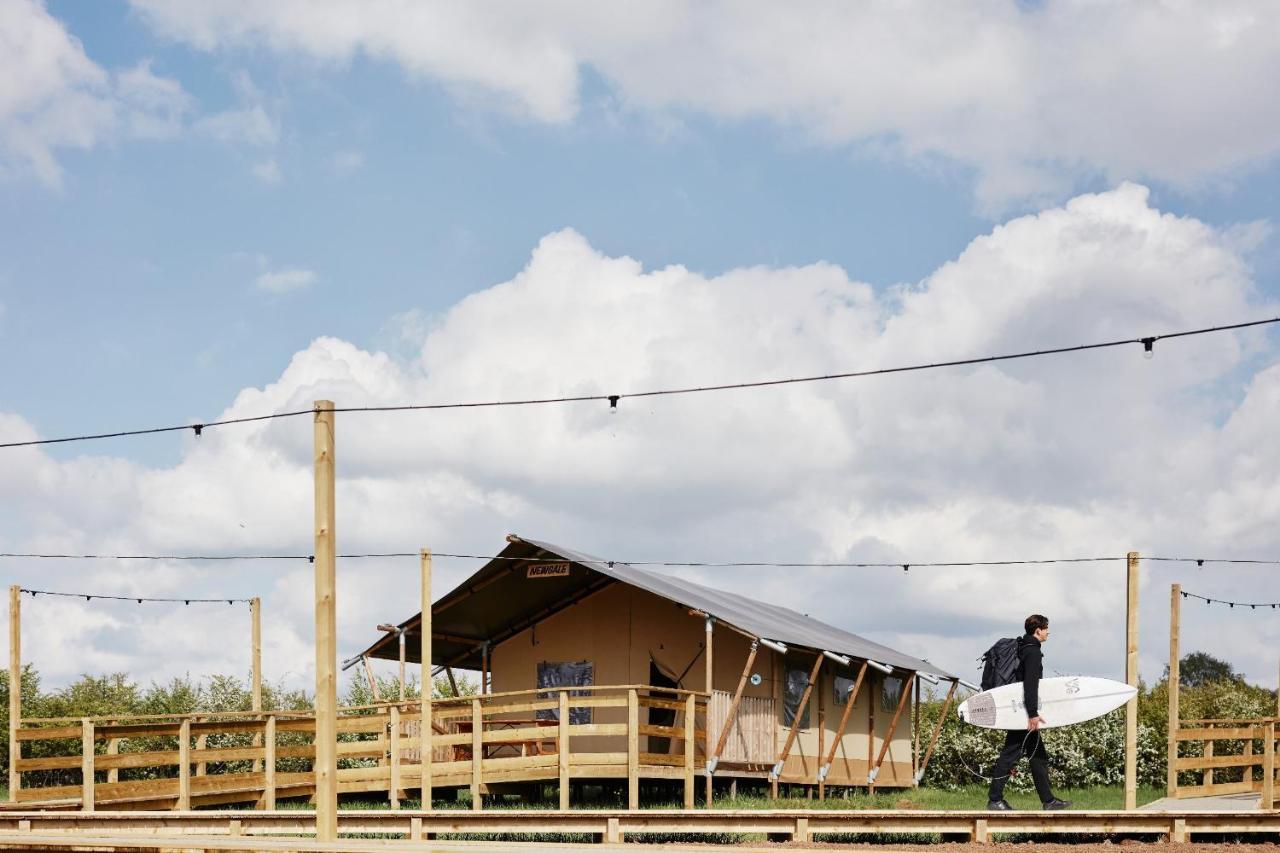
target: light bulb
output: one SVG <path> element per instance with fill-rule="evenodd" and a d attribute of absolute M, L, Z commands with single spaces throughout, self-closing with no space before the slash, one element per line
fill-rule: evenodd
<path fill-rule="evenodd" d="M 1140 339 L 1144 349 L 1143 353 L 1143 357 L 1149 360 L 1153 358 L 1153 347 L 1155 338 L 1151 337 L 1146 338 Z"/>

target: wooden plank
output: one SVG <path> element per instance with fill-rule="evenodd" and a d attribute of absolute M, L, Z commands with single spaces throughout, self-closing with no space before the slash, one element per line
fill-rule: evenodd
<path fill-rule="evenodd" d="M 1259 808 L 1266 810 L 1274 808 L 1275 760 L 1275 722 L 1269 722 L 1266 727 L 1266 731 L 1263 741 L 1263 770 L 1262 787 Z"/>
<path fill-rule="evenodd" d="M 484 752 L 483 743 L 483 721 L 481 700 L 477 698 L 472 700 L 472 733 L 471 778 L 470 790 L 472 800 L 471 807 L 474 811 L 482 809 L 482 796 L 481 789 Z"/>
<path fill-rule="evenodd" d="M 256 596 L 250 599 L 251 631 L 251 707 L 254 712 L 260 712 L 262 708 L 262 677 L 261 654 L 261 598 Z M 263 737 L 261 733 L 255 733 L 252 745 L 257 746 L 262 746 Z M 254 772 L 260 772 L 262 768 L 260 760 L 255 760 L 252 768 Z"/>
<path fill-rule="evenodd" d="M 916 673 L 912 672 L 903 686 L 900 698 L 882 747 L 875 763 L 869 773 L 869 780 L 873 782 L 889 750 L 894 734 L 916 678 Z"/>
<path fill-rule="evenodd" d="M 335 560 L 336 548 L 335 499 L 335 420 L 332 401 L 321 400 L 314 403 L 314 580 L 316 683 L 315 699 L 316 721 L 316 757 L 313 764 L 316 789 L 316 837 L 322 841 L 334 841 L 337 836 L 337 733 L 336 729 L 337 683 Z"/>
<path fill-rule="evenodd" d="M 18 768 L 21 751 L 20 741 L 17 736 L 21 721 L 21 586 L 12 584 L 9 591 L 9 667 L 8 728 L 10 765 L 8 777 L 9 793 L 9 801 L 14 802 L 21 787 L 21 774 Z"/>
<path fill-rule="evenodd" d="M 869 683 L 870 694 L 868 705 L 868 733 L 867 756 L 867 768 L 871 767 L 875 749 L 875 720 L 876 698 L 874 685 L 876 680 L 873 674 Z M 874 792 L 874 781 L 868 780 L 867 786 L 869 794 Z"/>
<path fill-rule="evenodd" d="M 560 691 L 558 695 L 558 706 L 557 755 L 559 808 L 567 811 L 570 807 L 570 774 L 569 770 L 570 750 L 570 709 L 567 691 Z"/>
<path fill-rule="evenodd" d="M 1138 615 L 1139 553 L 1130 551 L 1127 557 L 1126 594 L 1126 683 L 1135 688 L 1139 687 L 1138 658 Z M 1130 811 L 1136 809 L 1137 769 L 1137 720 L 1138 712 L 1136 694 L 1126 704 L 1124 792 L 1124 808 Z"/>
<path fill-rule="evenodd" d="M 952 681 L 929 743 L 917 772 L 916 781 L 917 785 L 924 775 L 940 734 L 942 726 L 947 717 L 948 712 L 958 686 L 958 681 Z"/>
<path fill-rule="evenodd" d="M 390 709 L 389 732 L 389 751 L 390 781 L 388 795 L 390 808 L 397 811 L 400 807 L 400 799 L 402 791 L 401 766 L 401 730 L 400 709 L 395 705 Z"/>
<path fill-rule="evenodd" d="M 420 549 L 420 680 L 421 722 L 419 733 L 419 748 L 422 765 L 421 796 L 423 810 L 430 811 L 433 807 L 433 762 L 432 758 L 433 742 L 433 715 L 435 711 L 433 700 L 433 680 L 431 674 L 433 659 L 432 634 L 433 606 L 431 589 L 432 553 L 429 548 Z M 455 685 L 454 694 L 458 693 Z"/>
<path fill-rule="evenodd" d="M 1178 731 L 1177 740 L 1181 742 L 1190 741 L 1239 740 L 1253 739 L 1261 736 L 1261 727 L 1241 727 L 1206 729 L 1194 729 L 1182 728 Z"/>
<path fill-rule="evenodd" d="M 189 810 L 191 806 L 191 791 L 190 720 L 184 720 L 181 725 L 178 746 L 178 796 L 176 808 L 180 810 Z"/>
<path fill-rule="evenodd" d="M 1263 766 L 1263 756 L 1241 755 L 1220 755 L 1206 758 L 1198 756 L 1181 757 L 1176 761 L 1177 770 L 1196 770 L 1208 768 L 1239 767 L 1248 767 Z"/>
<path fill-rule="evenodd" d="M 1169 672 L 1167 682 L 1168 699 L 1166 796 L 1175 797 L 1178 783 L 1177 759 L 1178 747 L 1180 675 L 1180 615 L 1181 585 L 1174 582 L 1171 586 L 1170 607 L 1169 651 Z"/>
<path fill-rule="evenodd" d="M 94 775 L 95 765 L 95 741 L 94 724 L 92 720 L 86 719 L 82 722 L 81 767 L 82 778 L 81 791 L 81 806 L 83 811 L 92 812 L 95 808 L 95 779 Z"/>
<path fill-rule="evenodd" d="M 632 688 L 627 691 L 627 771 L 628 809 L 637 810 L 639 806 L 639 780 L 638 773 L 640 761 L 639 752 L 639 713 L 638 694 L 636 689 Z"/>
<path fill-rule="evenodd" d="M 64 756 L 33 759 L 31 758 L 19 759 L 14 763 L 18 772 L 27 772 L 47 770 L 74 769 L 82 767 L 82 757 L 78 755 Z"/>
<path fill-rule="evenodd" d="M 665 709 L 680 712 L 684 710 L 684 702 L 643 696 L 638 696 L 638 703 L 639 707 Z"/>
<path fill-rule="evenodd" d="M 685 706 L 684 729 L 686 733 L 683 738 L 684 742 L 684 807 L 691 810 L 694 806 L 695 782 L 695 748 L 697 740 L 696 721 L 695 722 L 696 706 L 694 696 L 686 697 Z M 711 631 L 711 620 L 708 620 L 708 649 L 710 649 Z"/>
<path fill-rule="evenodd" d="M 276 717 L 268 716 L 266 720 L 266 728 L 264 734 L 264 785 L 261 802 L 263 810 L 275 810 L 276 806 L 277 764 L 277 750 Z"/>
<path fill-rule="evenodd" d="M 116 738 L 107 738 L 107 748 L 106 752 L 108 757 L 118 755 L 120 747 L 120 740 Z M 119 771 L 115 768 L 110 768 L 107 774 L 107 783 L 114 783 L 119 781 Z"/>
<path fill-rule="evenodd" d="M 78 724 L 74 726 L 65 726 L 42 728 L 20 729 L 17 733 L 17 740 L 24 742 L 47 740 L 80 738 L 83 732 L 82 725 Z"/>
<path fill-rule="evenodd" d="M 595 723 L 591 724 L 569 725 L 569 733 L 570 737 L 587 736 L 623 736 L 627 734 L 627 727 L 625 723 L 608 724 Z"/>
<path fill-rule="evenodd" d="M 708 698 L 708 709 L 710 699 L 714 691 L 714 629 L 715 619 L 707 614 L 705 627 L 706 641 L 705 671 L 704 690 Z M 705 784 L 705 802 L 710 809 L 713 799 L 713 777 L 707 773 Z M 704 742 L 704 756 L 710 758 L 710 734 L 711 722 L 709 714 L 705 723 L 706 732 L 702 735 Z M 686 726 L 690 729 L 696 729 L 695 717 L 696 711 L 686 713 Z M 686 793 L 687 808 L 692 808 L 692 793 Z M 685 788 L 689 789 L 692 783 L 687 781 Z"/>

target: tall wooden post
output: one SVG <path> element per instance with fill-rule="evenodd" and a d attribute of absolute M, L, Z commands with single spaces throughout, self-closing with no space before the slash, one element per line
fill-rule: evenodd
<path fill-rule="evenodd" d="M 420 552 L 420 605 L 421 609 L 420 628 L 420 677 L 421 681 L 420 694 L 421 722 L 420 727 L 421 809 L 432 810 L 432 784 L 433 756 L 432 741 L 432 708 L 433 682 L 431 674 L 432 666 L 432 635 L 431 550 L 423 548 Z"/>
<path fill-rule="evenodd" d="M 708 615 L 705 621 L 705 667 L 706 717 L 704 725 L 704 759 L 709 761 L 711 757 L 711 711 L 714 687 L 714 618 Z M 714 784 L 713 776 L 708 772 L 705 776 L 704 791 L 704 801 L 708 809 L 712 806 L 714 794 L 713 788 Z"/>
<path fill-rule="evenodd" d="M 91 718 L 82 718 L 82 749 L 81 772 L 82 778 L 81 811 L 91 812 L 95 810 L 95 724 Z"/>
<path fill-rule="evenodd" d="M 255 596 L 250 601 L 251 627 L 251 710 L 261 713 L 262 707 L 261 633 L 261 598 Z M 255 759 L 252 764 L 252 773 L 261 772 L 262 765 L 260 761 Z M 254 734 L 253 743 L 255 747 L 262 746 L 262 734 Z"/>
<path fill-rule="evenodd" d="M 336 672 L 337 668 L 335 580 L 335 444 L 333 402 L 315 401 L 314 429 L 315 531 L 314 558 L 315 562 L 316 699 L 316 721 L 314 770 L 316 806 L 316 836 L 319 841 L 335 842 L 337 835 L 337 778 L 336 712 L 337 704 Z"/>
<path fill-rule="evenodd" d="M 9 742 L 9 801 L 15 803 L 20 787 L 21 776 L 16 768 L 20 753 L 20 744 L 17 738 L 21 717 L 21 652 L 20 603 L 21 587 L 13 584 L 10 588 L 9 607 L 9 641 L 10 645 L 9 666 L 9 724 L 8 728 Z"/>
<path fill-rule="evenodd" d="M 1168 699 L 1167 774 L 1166 796 L 1173 798 L 1176 794 L 1178 773 L 1176 767 L 1179 723 L 1180 677 L 1180 612 L 1181 590 L 1180 583 L 1171 585 L 1170 614 L 1169 655 L 1169 671 L 1167 683 Z"/>
<path fill-rule="evenodd" d="M 406 671 L 406 645 L 405 632 L 402 628 L 398 633 L 399 659 L 399 701 L 404 703 L 405 697 Z"/>
<path fill-rule="evenodd" d="M 868 794 L 874 793 L 874 778 L 869 774 L 874 763 L 875 747 L 875 718 L 876 694 L 875 686 L 876 682 L 875 676 L 871 676 L 869 683 L 869 699 L 868 722 L 868 746 L 867 759 L 868 781 Z"/>
<path fill-rule="evenodd" d="M 1138 667 L 1138 606 L 1139 556 L 1138 552 L 1128 552 L 1127 559 L 1126 587 L 1127 591 L 1126 626 L 1126 681 L 1130 686 L 1137 687 L 1139 678 Z M 1124 778 L 1125 810 L 1136 809 L 1137 753 L 1137 726 L 1138 702 L 1136 694 L 1126 705 L 1125 754 L 1125 774 Z"/>

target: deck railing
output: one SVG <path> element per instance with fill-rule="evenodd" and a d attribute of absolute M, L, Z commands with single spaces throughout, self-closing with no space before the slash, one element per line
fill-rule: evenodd
<path fill-rule="evenodd" d="M 1174 735 L 1175 744 L 1191 744 L 1185 751 L 1199 754 L 1171 755 L 1177 780 L 1174 796 L 1178 798 L 1257 792 L 1261 796 L 1260 808 L 1271 809 L 1275 800 L 1276 748 L 1276 730 L 1280 717 L 1188 720 L 1178 723 Z M 1182 784 L 1181 777 L 1193 773 L 1199 784 Z"/>
<path fill-rule="evenodd" d="M 424 750 L 421 702 L 388 703 L 339 709 L 338 793 L 386 792 L 394 809 L 414 789 L 444 787 L 470 789 L 473 808 L 480 808 L 488 788 L 505 783 L 558 781 L 561 808 L 568 808 L 571 778 L 626 778 L 629 807 L 637 807 L 640 778 L 662 778 L 683 782 L 685 806 L 692 807 L 696 771 L 706 763 L 706 694 L 640 685 L 556 688 L 434 700 L 430 703 L 431 739 Z M 186 809 L 199 805 L 251 802 L 260 808 L 274 808 L 278 797 L 310 796 L 314 791 L 315 719 L 313 712 L 277 712 L 25 719 L 18 726 L 15 766 L 20 783 L 10 797 L 19 801 L 77 800 L 86 811 L 105 803 L 117 808 Z"/>

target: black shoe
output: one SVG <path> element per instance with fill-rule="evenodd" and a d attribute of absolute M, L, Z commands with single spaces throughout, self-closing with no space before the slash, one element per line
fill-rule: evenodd
<path fill-rule="evenodd" d="M 1043 810 L 1062 810 L 1067 809 L 1072 805 L 1071 801 L 1065 801 L 1056 797 L 1048 802 L 1043 803 Z"/>
<path fill-rule="evenodd" d="M 1013 811 L 1015 810 L 1008 802 L 1003 799 L 999 800 L 991 801 L 988 802 L 987 810 L 992 811 Z"/>

